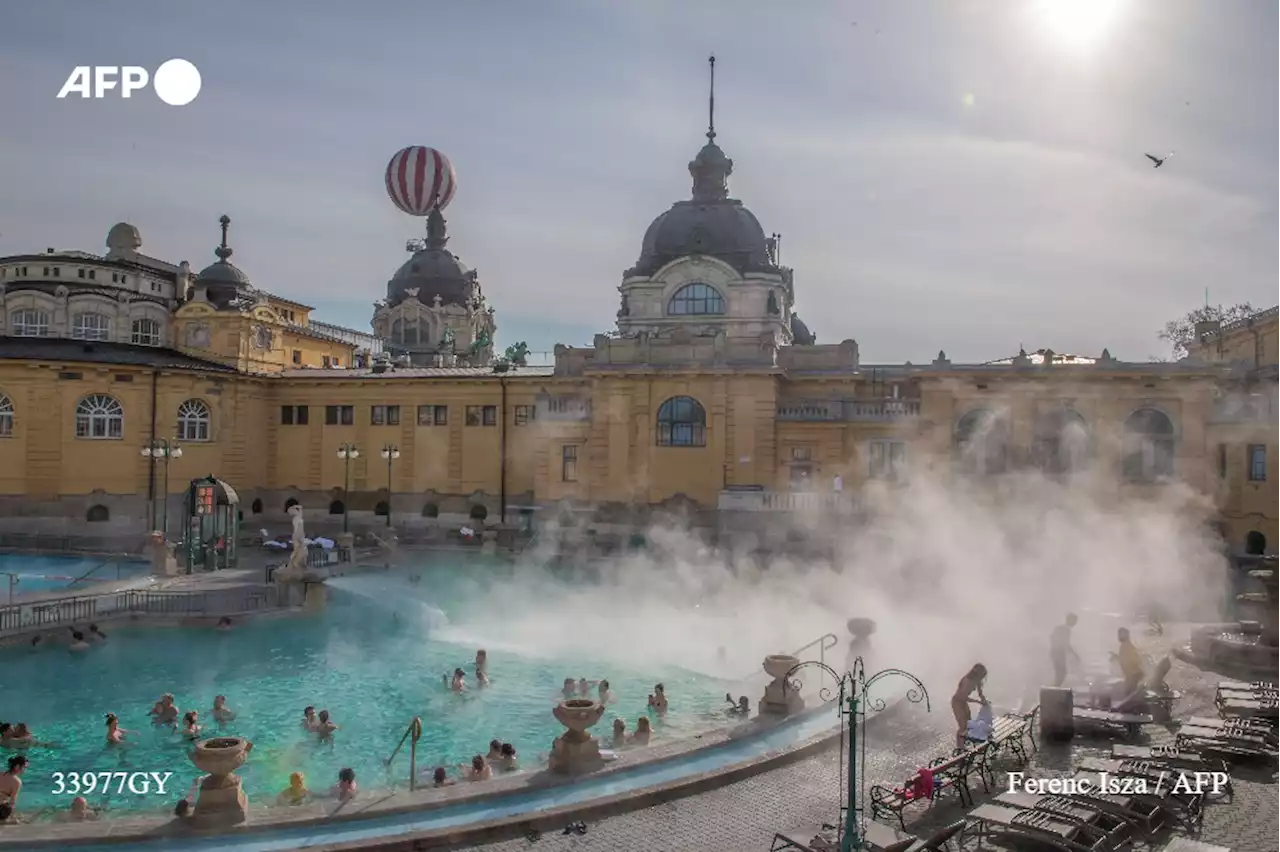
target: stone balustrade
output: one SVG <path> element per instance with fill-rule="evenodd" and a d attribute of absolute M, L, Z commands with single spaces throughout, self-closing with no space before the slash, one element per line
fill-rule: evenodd
<path fill-rule="evenodd" d="M 921 402 L 917 399 L 888 399 L 846 399 L 781 401 L 777 407 L 777 420 L 782 421 L 802 421 L 806 422 L 823 421 L 848 422 L 887 422 L 919 416 Z"/>

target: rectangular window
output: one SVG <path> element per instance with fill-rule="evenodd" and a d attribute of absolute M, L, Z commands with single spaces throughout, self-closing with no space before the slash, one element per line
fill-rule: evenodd
<path fill-rule="evenodd" d="M 301 350 L 292 350 L 292 363 L 296 365 L 301 365 L 303 362 L 303 354 Z"/>
<path fill-rule="evenodd" d="M 286 405 L 281 407 L 281 419 L 280 421 L 282 425 L 294 425 L 294 407 L 292 406 Z"/>
<path fill-rule="evenodd" d="M 811 448 L 807 447 L 791 447 L 791 460 L 797 462 L 809 462 L 812 458 Z"/>
<path fill-rule="evenodd" d="M 447 425 L 448 419 L 448 410 L 447 406 L 441 405 L 418 405 L 417 420 L 419 426 L 443 426 Z"/>
<path fill-rule="evenodd" d="M 78 269 L 78 277 L 82 279 L 86 278 L 86 270 L 82 269 Z"/>
<path fill-rule="evenodd" d="M 336 425 L 349 426 L 354 425 L 354 407 L 350 405 L 327 405 L 325 413 L 325 425 L 336 426 Z"/>
<path fill-rule="evenodd" d="M 1218 476 L 1222 479 L 1226 479 L 1228 475 L 1228 448 L 1226 444 L 1217 444 L 1217 458 Z"/>
<path fill-rule="evenodd" d="M 1253 444 L 1248 447 L 1249 468 L 1248 479 L 1252 482 L 1266 482 L 1267 465 L 1266 444 Z"/>
<path fill-rule="evenodd" d="M 308 406 L 303 405 L 299 406 L 281 406 L 281 425 L 307 425 L 309 422 L 309 411 Z"/>
<path fill-rule="evenodd" d="M 482 425 L 483 415 L 481 406 L 467 406 L 465 410 L 465 425 L 469 427 L 478 426 Z"/>
<path fill-rule="evenodd" d="M 378 426 L 396 426 L 400 425 L 400 407 L 397 405 L 375 405 L 371 407 L 371 425 Z"/>
<path fill-rule="evenodd" d="M 492 405 L 483 406 L 483 426 L 497 426 L 497 407 Z"/>
<path fill-rule="evenodd" d="M 871 478 L 892 481 L 897 481 L 905 477 L 906 469 L 906 445 L 904 441 L 871 441 L 869 448 L 869 474 Z"/>
<path fill-rule="evenodd" d="M 296 406 L 295 413 L 295 425 L 308 425 L 309 421 L 309 407 L 304 405 Z"/>
<path fill-rule="evenodd" d="M 331 368 L 331 363 L 330 356 L 324 355 L 322 358 L 322 367 L 326 369 Z"/>
<path fill-rule="evenodd" d="M 91 280 L 96 280 L 96 270 L 88 270 L 88 278 Z"/>
<path fill-rule="evenodd" d="M 578 445 L 562 445 L 562 481 L 567 482 L 576 482 L 578 478 L 578 472 L 577 468 L 578 460 Z"/>
<path fill-rule="evenodd" d="M 517 405 L 514 409 L 514 426 L 524 426 L 536 419 L 536 406 L 528 405 Z"/>

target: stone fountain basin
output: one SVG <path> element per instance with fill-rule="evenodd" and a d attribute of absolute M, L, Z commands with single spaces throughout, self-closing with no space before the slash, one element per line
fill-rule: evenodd
<path fill-rule="evenodd" d="M 199 770 L 214 776 L 223 776 L 231 774 L 245 762 L 250 742 L 240 737 L 217 737 L 196 742 L 190 758 Z"/>
<path fill-rule="evenodd" d="M 782 679 L 794 668 L 800 664 L 800 660 L 792 655 L 768 655 L 763 662 L 763 668 L 766 673 L 776 680 Z"/>

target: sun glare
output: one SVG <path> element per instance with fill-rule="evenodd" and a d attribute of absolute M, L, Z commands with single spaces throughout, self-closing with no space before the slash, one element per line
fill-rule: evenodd
<path fill-rule="evenodd" d="M 1050 35 L 1068 47 L 1077 48 L 1087 48 L 1101 40 L 1110 28 L 1124 0 L 1037 0 L 1036 7 L 1037 16 Z"/>

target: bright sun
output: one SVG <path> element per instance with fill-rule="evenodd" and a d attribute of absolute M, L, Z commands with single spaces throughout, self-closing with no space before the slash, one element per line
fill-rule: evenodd
<path fill-rule="evenodd" d="M 1052 36 L 1068 46 L 1076 48 L 1086 48 L 1096 43 L 1105 35 L 1124 0 L 1036 0 L 1037 17 Z"/>

